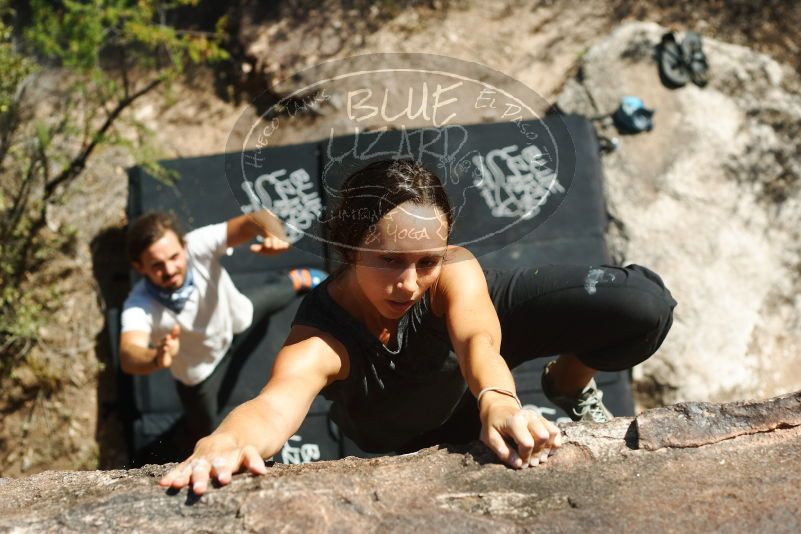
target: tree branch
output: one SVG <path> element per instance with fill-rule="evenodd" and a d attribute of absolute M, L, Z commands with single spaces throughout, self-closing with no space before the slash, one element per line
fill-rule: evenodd
<path fill-rule="evenodd" d="M 70 162 L 69 166 L 51 181 L 45 185 L 45 192 L 44 197 L 45 203 L 52 196 L 58 186 L 75 178 L 84 168 L 88 159 L 98 144 L 120 114 L 137 99 L 157 87 L 163 80 L 159 78 L 152 81 L 135 93 L 126 98 L 123 98 L 115 107 L 95 134 L 91 142 L 82 149 L 79 155 Z"/>

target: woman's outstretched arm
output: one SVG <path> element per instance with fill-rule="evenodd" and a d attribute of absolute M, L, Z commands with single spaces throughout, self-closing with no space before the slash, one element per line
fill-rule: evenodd
<path fill-rule="evenodd" d="M 255 474 L 263 474 L 265 470 L 263 458 L 272 456 L 280 451 L 286 441 L 299 428 L 315 397 L 327 384 L 347 376 L 347 356 L 342 345 L 331 336 L 308 327 L 294 326 L 277 357 L 270 379 L 258 396 L 234 409 L 212 434 L 199 440 L 192 455 L 162 478 L 160 484 L 166 487 L 181 488 L 190 484 L 195 493 L 201 494 L 207 489 L 210 478 L 215 478 L 224 485 L 230 482 L 232 474 L 240 470 L 247 470 Z"/>
<path fill-rule="evenodd" d="M 513 376 L 500 352 L 502 334 L 499 320 L 488 291 L 486 280 L 478 262 L 469 250 L 454 246 L 440 276 L 437 297 L 445 300 L 438 307 L 444 310 L 449 333 L 463 375 L 472 393 L 480 398 L 479 409 L 482 425 L 481 439 L 505 463 L 515 468 L 527 467 L 547 460 L 548 453 L 561 445 L 561 438 L 556 427 L 536 412 L 522 409 L 517 398 Z"/>

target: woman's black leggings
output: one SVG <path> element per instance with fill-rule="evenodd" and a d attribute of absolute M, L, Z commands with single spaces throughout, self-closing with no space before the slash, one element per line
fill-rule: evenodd
<path fill-rule="evenodd" d="M 489 290 L 501 323 L 502 335 L 501 352 L 511 369 L 530 359 L 566 353 L 574 354 L 589 367 L 604 371 L 616 371 L 628 369 L 645 360 L 657 350 L 672 325 L 672 311 L 677 304 L 659 276 L 645 267 L 632 264 L 625 267 L 606 265 L 594 266 L 552 265 L 508 271 L 485 270 Z"/>
<path fill-rule="evenodd" d="M 568 353 L 576 356 L 589 367 L 604 371 L 621 371 L 644 361 L 659 348 L 671 327 L 673 310 L 677 304 L 659 276 L 647 268 L 634 264 L 625 267 L 611 266 L 549 265 L 505 271 L 485 269 L 489 291 L 500 320 L 502 333 L 501 353 L 511 369 L 531 359 Z M 427 433 L 405 446 L 401 452 L 415 450 L 438 443 L 461 443 L 477 439 L 481 428 L 475 398 L 468 390 L 451 418 L 439 428 Z"/>

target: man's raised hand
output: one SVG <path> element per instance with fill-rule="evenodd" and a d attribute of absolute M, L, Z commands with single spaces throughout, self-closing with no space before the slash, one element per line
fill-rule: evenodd
<path fill-rule="evenodd" d="M 179 325 L 175 324 L 170 333 L 164 336 L 159 342 L 156 348 L 155 364 L 158 369 L 170 368 L 173 358 L 177 355 L 180 348 L 180 343 L 179 338 L 181 329 Z"/>
<path fill-rule="evenodd" d="M 285 252 L 290 246 L 289 242 L 282 239 L 274 235 L 266 235 L 262 242 L 250 246 L 251 252 L 264 255 L 276 255 Z"/>

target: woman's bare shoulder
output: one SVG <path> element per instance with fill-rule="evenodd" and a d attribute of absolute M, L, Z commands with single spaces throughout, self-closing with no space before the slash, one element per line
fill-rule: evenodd
<path fill-rule="evenodd" d="M 465 260 L 475 260 L 475 256 L 467 248 L 456 245 L 448 245 L 445 258 L 445 265 L 452 265 Z"/>
<path fill-rule="evenodd" d="M 474 255 L 466 248 L 455 245 L 449 245 L 440 275 L 434 286 L 431 296 L 432 310 L 436 316 L 441 317 L 445 312 L 448 294 L 470 285 L 473 280 L 483 279 L 483 274 L 480 265 Z"/>
<path fill-rule="evenodd" d="M 447 289 L 451 287 L 459 287 L 469 280 L 476 279 L 483 279 L 483 274 L 481 266 L 476 258 L 471 251 L 463 247 L 451 245 L 448 248 L 439 281 Z"/>
<path fill-rule="evenodd" d="M 346 347 L 340 340 L 330 333 L 311 326 L 297 324 L 292 326 L 280 353 L 292 354 L 294 358 L 308 357 L 312 359 L 315 366 L 325 370 L 328 375 L 333 377 L 333 380 L 343 380 L 348 376 L 349 368 L 349 359 Z"/>

